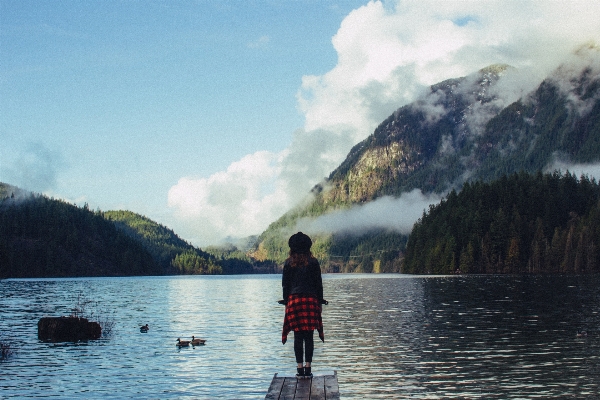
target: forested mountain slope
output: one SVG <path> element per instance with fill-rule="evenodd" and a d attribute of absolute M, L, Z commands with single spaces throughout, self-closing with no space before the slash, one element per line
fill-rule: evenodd
<path fill-rule="evenodd" d="M 145 247 L 166 271 L 176 274 L 244 274 L 273 272 L 275 267 L 272 263 L 252 260 L 234 246 L 227 248 L 209 248 L 202 250 L 188 243 L 182 239 L 170 229 L 144 216 L 128 211 L 103 211 L 102 216 L 116 224 L 118 229 L 124 232 L 131 237 L 142 243 Z"/>
<path fill-rule="evenodd" d="M 170 229 L 153 221 L 148 218 L 130 211 L 109 211 L 101 213 L 103 217 L 113 222 L 120 231 L 142 244 L 166 273 L 177 274 L 219 274 L 223 272 L 221 267 L 214 257 L 184 241 Z"/>
<path fill-rule="evenodd" d="M 0 278 L 15 277 L 129 276 L 136 275 L 199 274 L 240 274 L 276 272 L 277 267 L 273 262 L 253 260 L 235 248 L 221 251 L 206 252 L 184 241 L 170 229 L 144 216 L 128 211 L 90 211 L 87 206 L 79 207 L 66 202 L 31 193 L 11 185 L 0 183 Z"/>
<path fill-rule="evenodd" d="M 373 134 L 352 149 L 343 163 L 331 173 L 327 180 L 313 189 L 314 200 L 309 204 L 292 210 L 273 223 L 260 237 L 254 256 L 282 261 L 287 251 L 285 240 L 302 218 L 316 218 L 332 211 L 370 202 L 383 196 L 399 196 L 416 188 L 424 193 L 446 194 L 453 189 L 459 189 L 467 182 L 488 182 L 519 171 L 534 173 L 545 170 L 557 161 L 587 163 L 600 161 L 600 73 L 598 49 L 592 47 L 588 64 L 565 65 L 546 79 L 532 92 L 509 104 L 503 103 L 498 82 L 512 69 L 504 65 L 491 66 L 471 76 L 448 80 L 432 86 L 427 94 L 414 103 L 402 107 L 380 124 Z M 331 232 L 316 235 L 315 252 L 327 269 L 349 271 L 399 271 L 407 235 L 379 229 L 352 235 Z M 389 214 L 402 213 L 402 209 L 391 208 Z"/>
<path fill-rule="evenodd" d="M 0 184 L 0 264 L 0 278 L 15 277 L 61 277 L 86 276 L 160 275 L 165 272 L 148 251 L 137 241 L 118 231 L 113 223 L 85 207 L 80 208 L 62 201 L 56 200 L 22 191 L 8 185 Z"/>
<path fill-rule="evenodd" d="M 600 273 L 600 187 L 596 181 L 584 177 L 579 180 L 574 175 L 546 174 L 529 175 L 521 172 L 489 183 L 466 183 L 458 195 L 454 190 L 438 205 L 432 208 L 415 225 L 408 241 L 403 272 L 446 274 L 455 272 L 470 273 Z"/>
<path fill-rule="evenodd" d="M 127 211 L 90 211 L 87 206 L 79 207 L 62 201 L 31 193 L 10 185 L 0 183 L 0 278 L 15 277 L 129 276 L 134 275 L 250 273 L 259 272 L 271 272 L 273 266 L 269 263 L 251 262 L 247 257 L 237 258 L 237 252 L 226 257 L 212 255 L 184 241 L 171 230 L 143 216 Z"/>

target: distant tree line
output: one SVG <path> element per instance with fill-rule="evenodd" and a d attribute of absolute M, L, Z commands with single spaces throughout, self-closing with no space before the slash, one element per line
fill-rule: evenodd
<path fill-rule="evenodd" d="M 26 196 L 15 198 L 11 195 L 0 200 L 0 277 L 57 277 L 90 276 L 149 275 L 163 274 L 163 270 L 146 249 L 138 242 L 118 230 L 113 223 L 104 219 L 100 213 L 89 210 L 87 204 L 83 207 L 77 207 L 60 200 L 51 199 L 44 196 L 30 194 Z"/>
<path fill-rule="evenodd" d="M 537 174 L 531 175 L 523 172 L 510 175 L 490 183 L 477 182 L 465 184 L 459 194 L 453 191 L 439 204 L 431 207 L 415 225 L 409 237 L 402 271 L 406 273 L 429 274 L 448 274 L 458 271 L 465 273 L 600 273 L 600 187 L 596 181 L 585 176 L 578 179 L 570 173 Z"/>
<path fill-rule="evenodd" d="M 119 230 L 142 244 L 145 248 L 161 266 L 164 272 L 168 274 L 220 274 L 224 272 L 215 259 L 209 254 L 183 240 L 170 229 L 153 221 L 146 217 L 129 211 L 120 210 L 103 212 L 103 217 L 113 222 Z"/>
<path fill-rule="evenodd" d="M 384 229 L 373 229 L 363 232 L 344 232 L 332 234 L 315 234 L 310 236 L 313 242 L 311 253 L 319 260 L 323 272 L 342 273 L 383 273 L 400 272 L 407 236 L 402 234 Z M 287 229 L 277 230 L 269 229 L 264 236 L 259 237 L 262 242 L 252 255 L 256 258 L 269 257 L 281 266 L 289 254 L 288 238 L 293 233 Z"/>
<path fill-rule="evenodd" d="M 406 235 L 382 229 L 374 229 L 358 235 L 338 234 L 332 236 L 326 264 L 327 272 L 387 273 L 401 272 L 402 257 L 406 243 Z"/>
<path fill-rule="evenodd" d="M 265 273 L 278 273 L 280 270 L 276 262 L 269 260 L 258 260 L 253 258 L 233 244 L 226 244 L 221 246 L 209 246 L 205 248 L 205 251 L 217 258 L 225 273 L 238 274 Z"/>
<path fill-rule="evenodd" d="M 246 274 L 275 272 L 265 267 L 272 266 L 273 262 L 260 262 L 252 259 L 233 245 L 220 247 L 214 246 L 208 247 L 204 251 L 183 240 L 170 229 L 144 216 L 128 211 L 121 210 L 103 212 L 104 217 L 114 222 L 119 229 L 142 243 L 146 248 L 168 273 L 173 274 Z"/>
<path fill-rule="evenodd" d="M 267 273 L 277 272 L 276 264 L 270 261 L 255 261 L 236 249 L 216 255 L 203 251 L 181 239 L 171 230 L 141 215 L 128 211 L 91 211 L 87 205 L 79 207 L 66 202 L 27 192 L 12 186 L 0 183 L 0 278 L 17 277 L 129 276 L 146 275 Z"/>

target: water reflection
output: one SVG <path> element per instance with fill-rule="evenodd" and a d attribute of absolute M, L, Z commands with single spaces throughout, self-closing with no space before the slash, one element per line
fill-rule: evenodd
<path fill-rule="evenodd" d="M 339 312 L 340 319 L 349 318 L 337 325 L 356 346 L 336 345 L 339 357 L 351 357 L 351 363 L 357 365 L 340 374 L 349 380 L 343 389 L 358 398 L 360 393 L 369 393 L 369 398 L 439 397 L 500 398 L 531 396 L 561 396 L 567 393 L 587 396 L 598 391 L 599 348 L 597 335 L 584 341 L 576 338 L 577 328 L 592 329 L 598 326 L 598 277 L 588 278 L 540 277 L 435 277 L 414 279 L 409 283 L 399 279 L 380 284 L 373 280 L 357 284 L 363 296 L 355 305 L 365 311 L 364 316 L 357 313 Z M 345 281 L 338 286 L 351 289 Z M 574 285 L 565 285 L 565 281 L 573 281 Z M 398 313 L 409 318 L 397 318 Z M 339 367 L 349 364 L 347 359 Z M 386 297 L 386 291 L 395 295 Z"/>
<path fill-rule="evenodd" d="M 118 397 L 171 398 L 263 398 L 274 372 L 293 374 L 295 366 L 291 344 L 280 345 L 283 308 L 275 302 L 281 297 L 280 275 L 232 277 L 177 277 L 17 280 L 0 281 L 0 333 L 19 350 L 16 356 L 0 365 L 0 397 L 55 397 L 84 398 Z M 329 305 L 324 307 L 325 343 L 316 342 L 314 372 L 337 370 L 343 399 L 410 398 L 478 398 L 591 397 L 600 391 L 600 339 L 599 335 L 600 277 L 574 277 L 488 276 L 416 277 L 397 275 L 325 275 L 324 286 Z M 97 309 L 114 317 L 113 335 L 94 342 L 73 344 L 40 343 L 37 339 L 37 322 L 43 315 L 68 315 L 81 294 L 95 301 Z M 207 339 L 206 345 L 179 349 L 175 346 L 177 337 L 187 340 L 193 335 Z M 149 323 L 149 333 L 140 334 L 139 326 Z M 577 330 L 587 330 L 588 336 L 576 337 Z"/>

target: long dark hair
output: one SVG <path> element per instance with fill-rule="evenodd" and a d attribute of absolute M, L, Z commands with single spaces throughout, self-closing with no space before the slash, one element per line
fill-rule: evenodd
<path fill-rule="evenodd" d="M 308 265 L 310 259 L 314 258 L 313 257 L 312 253 L 310 251 L 306 252 L 294 252 L 290 250 L 289 256 L 288 260 L 290 265 L 293 267 L 299 267 Z"/>

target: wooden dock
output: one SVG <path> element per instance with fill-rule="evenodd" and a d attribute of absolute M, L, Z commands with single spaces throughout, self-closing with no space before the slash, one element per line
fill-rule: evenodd
<path fill-rule="evenodd" d="M 266 400 L 340 400 L 339 388 L 336 371 L 331 375 L 319 375 L 315 374 L 312 378 L 304 379 L 299 379 L 295 377 L 281 377 L 276 373 L 274 376 L 265 399 Z"/>

